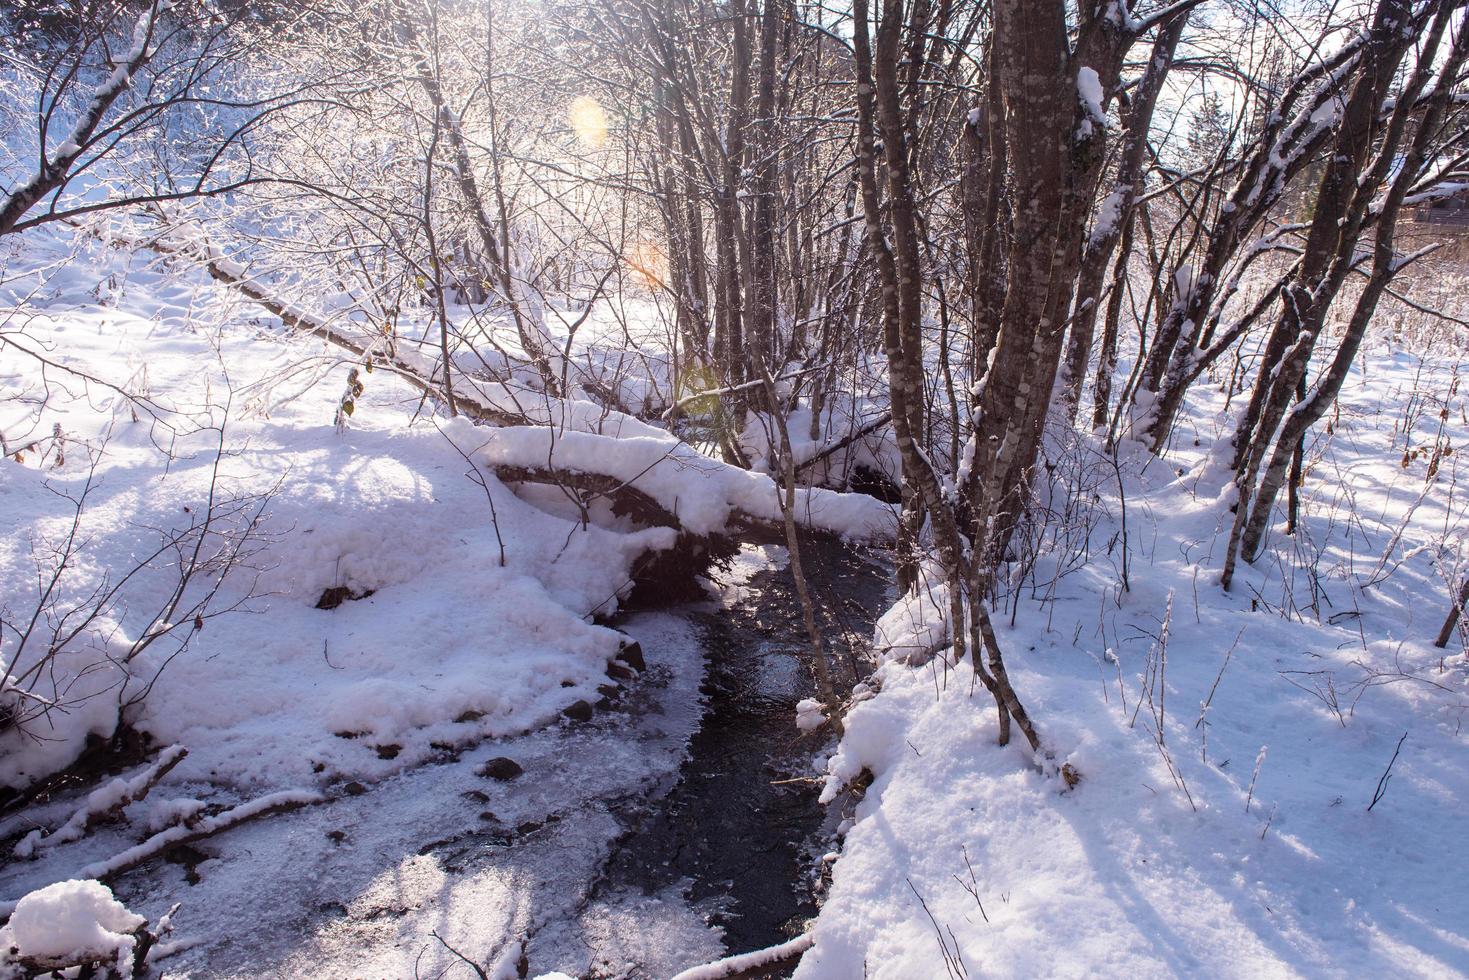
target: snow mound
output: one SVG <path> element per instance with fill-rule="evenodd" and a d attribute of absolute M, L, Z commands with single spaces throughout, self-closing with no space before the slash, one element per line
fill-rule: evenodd
<path fill-rule="evenodd" d="M 818 700 L 809 698 L 799 702 L 796 707 L 796 724 L 799 730 L 804 732 L 816 730 L 827 722 L 823 705 Z"/>
<path fill-rule="evenodd" d="M 111 890 L 96 880 L 66 880 L 31 892 L 19 901 L 8 925 L 0 933 L 0 943 L 7 949 L 14 948 L 22 959 L 45 964 L 74 964 L 91 961 L 114 960 L 120 973 L 129 977 L 132 972 L 132 956 L 138 938 L 132 934 L 147 921 L 130 911 L 113 897 Z"/>

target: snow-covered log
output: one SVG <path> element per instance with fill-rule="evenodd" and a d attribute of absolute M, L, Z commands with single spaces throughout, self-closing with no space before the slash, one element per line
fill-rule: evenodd
<path fill-rule="evenodd" d="M 813 946 L 814 938 L 809 934 L 804 934 L 789 941 L 767 948 L 733 956 L 687 969 L 676 975 L 672 980 L 722 980 L 742 975 L 749 971 L 768 968 L 795 960 Z"/>
<path fill-rule="evenodd" d="M 475 454 L 507 482 L 533 482 L 557 484 L 630 500 L 635 493 L 646 524 L 674 526 L 693 535 L 738 537 L 750 531 L 777 528 L 783 520 L 777 486 L 768 475 L 748 471 L 705 456 L 674 437 L 645 426 L 643 434 L 618 437 L 583 431 L 562 431 L 546 426 L 513 426 L 488 429 L 466 425 L 452 430 L 452 436 L 466 454 Z M 890 541 L 897 521 L 892 508 L 872 497 L 817 488 L 799 488 L 796 497 L 795 519 L 802 528 L 858 542 Z"/>

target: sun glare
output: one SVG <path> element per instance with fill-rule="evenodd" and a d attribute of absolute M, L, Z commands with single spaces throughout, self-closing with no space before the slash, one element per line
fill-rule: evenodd
<path fill-rule="evenodd" d="M 596 99 L 586 96 L 579 96 L 571 102 L 568 113 L 570 125 L 580 142 L 589 149 L 600 149 L 605 145 L 607 134 L 607 120 L 604 110 Z"/>

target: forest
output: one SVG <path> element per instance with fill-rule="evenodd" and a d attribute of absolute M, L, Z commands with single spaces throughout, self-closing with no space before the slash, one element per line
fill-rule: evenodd
<path fill-rule="evenodd" d="M 1437 0 L 0 0 L 0 977 L 816 978 L 1469 976 L 1469 836 L 1456 831 L 1469 789 L 1469 501 L 1456 482 L 1469 409 L 1469 1 Z"/>

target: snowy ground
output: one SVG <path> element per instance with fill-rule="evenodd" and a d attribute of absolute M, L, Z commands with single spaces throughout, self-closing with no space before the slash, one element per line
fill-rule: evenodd
<path fill-rule="evenodd" d="M 585 617 L 614 612 L 632 560 L 669 532 L 613 533 L 555 518 L 525 504 L 461 454 L 450 437 L 474 448 L 472 428 L 410 423 L 418 406 L 411 389 L 386 374 L 371 374 L 344 432 L 332 426 L 348 365 L 308 357 L 319 351 L 265 338 L 224 291 L 188 278 L 128 269 L 119 262 L 102 269 L 111 301 L 91 300 L 99 271 L 83 262 L 60 268 L 6 324 L 7 335 L 56 359 L 153 394 L 158 421 L 103 388 L 58 373 L 45 410 L 37 409 L 34 363 L 10 347 L 2 351 L 10 455 L 0 492 L 10 534 L 0 549 L 0 574 L 10 623 L 36 607 L 38 573 L 47 573 L 81 498 L 90 481 L 73 568 L 59 582 L 63 611 L 84 602 L 105 574 L 115 581 L 168 532 L 198 522 L 213 495 L 228 510 L 220 529 L 252 528 L 252 538 L 201 622 L 152 623 L 175 582 L 167 566 L 146 570 L 101 614 L 96 637 L 77 644 L 76 661 L 96 660 L 95 688 L 117 690 L 120 672 L 105 660 L 151 631 L 174 626 L 128 673 L 146 677 L 187 639 L 189 648 L 164 669 L 134 723 L 163 744 L 179 742 L 191 750 L 177 775 L 259 791 L 385 776 L 433 756 L 435 743 L 460 744 L 537 727 L 575 700 L 595 701 L 620 638 Z M 65 763 L 78 750 L 77 725 L 110 735 L 117 697 L 102 696 L 41 720 L 57 729 L 44 741 L 0 734 L 0 784 L 17 785 Z M 333 586 L 372 596 L 326 611 L 314 607 Z M 44 416 L 37 446 L 17 447 L 30 413 Z M 45 648 L 34 641 L 22 653 L 21 668 Z"/>
<path fill-rule="evenodd" d="M 1125 459 L 1130 591 L 1119 595 L 1121 503 L 1110 468 L 1095 481 L 1107 512 L 1092 535 L 1094 554 L 1057 579 L 1054 555 L 1021 592 L 1013 626 L 999 630 L 1013 676 L 1055 757 L 1083 774 L 1075 790 L 1039 770 L 1019 746 L 996 750 L 994 708 L 965 665 L 946 673 L 941 659 L 917 670 L 891 662 L 880 670 L 881 694 L 856 706 L 832 772 L 847 778 L 866 768 L 874 775 L 835 867 L 835 880 L 797 977 L 1034 976 L 1443 976 L 1469 973 L 1469 931 L 1463 918 L 1469 845 L 1456 815 L 1469 788 L 1465 646 L 1433 647 L 1463 555 L 1464 505 L 1456 453 L 1443 459 L 1436 480 L 1424 480 L 1435 440 L 1461 446 L 1469 434 L 1456 384 L 1457 359 L 1377 349 L 1345 394 L 1333 435 L 1314 449 L 1300 542 L 1276 534 L 1270 552 L 1223 594 L 1216 583 L 1228 529 L 1221 478 L 1202 453 L 1229 429 L 1209 391 L 1191 407 L 1200 442 L 1142 469 L 1144 454 Z M 890 639 L 914 632 L 900 609 L 885 624 Z M 1381 800 L 1368 812 L 1381 777 L 1406 733 Z"/>

